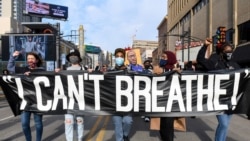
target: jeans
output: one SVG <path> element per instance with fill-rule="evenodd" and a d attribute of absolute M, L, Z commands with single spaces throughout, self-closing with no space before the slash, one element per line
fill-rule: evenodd
<path fill-rule="evenodd" d="M 115 135 L 116 141 L 123 141 L 123 137 L 126 136 L 128 136 L 129 133 L 132 125 L 133 120 L 131 116 L 127 115 L 128 116 L 113 116 L 112 119 L 113 117 L 113 121 L 115 128 Z"/>
<path fill-rule="evenodd" d="M 74 117 L 74 115 L 72 114 L 65 114 L 65 132 L 66 140 L 69 141 L 73 141 L 74 135 L 74 126 L 78 126 L 77 127 L 77 140 L 80 141 L 83 139 L 84 125 L 84 120 L 83 116 L 78 116 Z M 75 125 L 75 118 L 76 120 L 77 124 Z"/>
<path fill-rule="evenodd" d="M 232 117 L 232 114 L 225 114 L 221 115 L 218 115 L 216 116 L 218 121 L 218 125 L 216 131 L 215 137 L 215 141 L 225 141 L 226 139 L 228 129 L 230 121 Z"/>
<path fill-rule="evenodd" d="M 27 111 L 23 111 L 21 114 L 21 119 L 22 127 L 26 140 L 27 141 L 32 141 L 32 138 L 30 124 L 30 118 L 32 113 L 33 113 L 35 125 L 36 131 L 36 141 L 41 141 L 42 139 L 43 128 L 42 115 L 35 113 Z"/>

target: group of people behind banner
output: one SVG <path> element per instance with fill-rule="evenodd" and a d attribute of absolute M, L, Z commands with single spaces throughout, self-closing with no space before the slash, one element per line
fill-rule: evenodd
<path fill-rule="evenodd" d="M 170 51 L 163 51 L 160 57 L 160 60 L 157 66 L 158 68 L 162 68 L 156 71 L 152 71 L 154 68 L 147 59 L 142 66 L 137 63 L 137 58 L 136 53 L 132 50 L 128 50 L 127 54 L 126 56 L 125 50 L 121 48 L 117 48 L 114 53 L 115 59 L 115 66 L 112 70 L 108 70 L 106 65 L 101 68 L 99 72 L 103 73 L 107 71 L 124 70 L 124 74 L 130 71 L 141 73 L 152 73 L 159 74 L 163 73 L 167 71 L 182 71 L 177 67 L 178 62 L 174 53 Z M 206 39 L 203 46 L 200 50 L 197 56 L 197 63 L 200 65 L 199 69 L 205 71 L 224 69 L 235 69 L 240 68 L 238 64 L 231 59 L 233 48 L 230 44 L 226 43 L 216 49 L 216 53 L 212 54 L 208 60 L 205 56 L 207 48 L 211 43 L 211 39 Z M 67 141 L 73 141 L 73 139 L 76 138 L 80 141 L 83 139 L 84 125 L 84 115 L 80 115 L 77 113 L 67 113 L 65 116 L 65 135 Z M 42 114 L 32 112 L 31 113 L 28 109 L 21 112 L 21 118 L 22 126 L 25 137 L 27 141 L 32 141 L 30 124 L 30 117 L 32 113 L 34 114 L 35 125 L 36 129 L 36 141 L 42 141 L 43 126 L 42 119 Z M 132 125 L 133 121 L 133 117 L 128 114 L 126 115 L 113 115 L 113 120 L 115 136 L 116 141 L 129 141 L 129 135 Z M 160 117 L 160 134 L 162 141 L 174 141 L 174 117 Z M 229 110 L 227 113 L 221 115 L 217 115 L 218 123 L 215 136 L 215 141 L 225 141 L 229 124 L 232 115 Z M 26 54 L 28 67 L 22 72 L 26 75 L 34 71 L 45 71 L 41 67 L 42 61 L 36 53 L 31 52 Z M 69 62 L 70 62 L 71 66 L 66 69 L 68 70 L 82 70 L 86 69 L 79 63 L 82 61 L 78 50 L 71 50 L 69 54 L 66 57 Z M 8 70 L 11 74 L 15 74 L 15 58 L 16 60 L 21 52 L 15 51 L 10 57 L 8 64 Z M 76 137 L 74 137 L 74 124 L 78 125 L 77 126 L 77 132 Z M 126 57 L 130 63 L 127 65 L 124 64 Z M 145 117 L 145 121 L 149 121 L 149 117 Z M 91 72 L 94 70 L 89 70 L 87 71 Z M 58 68 L 56 71 L 60 71 Z M 192 63 L 191 66 L 192 69 Z"/>

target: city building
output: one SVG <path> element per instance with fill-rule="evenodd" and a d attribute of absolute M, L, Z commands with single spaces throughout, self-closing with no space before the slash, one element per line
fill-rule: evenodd
<path fill-rule="evenodd" d="M 25 4 L 26 6 L 26 0 L 0 0 L 0 21 L 1 25 L 0 34 L 11 33 L 19 33 L 23 32 L 23 27 L 21 23 L 24 22 L 41 22 L 42 20 L 42 18 L 40 17 L 32 16 L 24 14 Z"/>
<path fill-rule="evenodd" d="M 159 57 L 162 53 L 163 51 L 168 50 L 167 45 L 167 41 L 168 43 L 167 38 L 168 40 L 167 35 L 167 14 L 163 19 L 159 25 L 157 29 L 158 29 L 158 46 L 159 44 L 158 48 L 155 49 L 152 54 L 153 58 L 152 57 L 152 62 L 154 65 L 158 65 L 159 59 L 160 59 Z"/>
<path fill-rule="evenodd" d="M 221 26 L 226 28 L 226 40 L 232 43 L 235 47 L 247 45 L 249 46 L 250 40 L 250 11 L 249 7 L 250 5 L 250 1 L 242 0 L 186 0 L 168 0 L 167 35 L 177 35 L 175 36 L 167 36 L 167 49 L 172 51 L 176 51 L 176 42 L 180 41 L 181 43 L 205 41 L 203 40 L 208 37 L 212 38 L 214 43 L 209 52 L 211 53 L 214 51 L 214 47 L 216 43 L 216 33 L 217 29 Z M 190 61 L 183 58 L 191 58 L 186 56 L 191 56 L 186 52 L 179 59 L 183 61 Z"/>
<path fill-rule="evenodd" d="M 158 42 L 156 41 L 140 40 L 133 40 L 132 49 L 140 49 L 140 54 L 142 62 L 146 60 L 150 60 L 153 61 L 153 59 L 151 58 L 153 58 L 152 54 L 154 50 L 158 48 Z"/>
<path fill-rule="evenodd" d="M 84 46 L 85 50 L 85 62 L 84 60 L 83 64 L 88 66 L 90 68 L 95 69 L 95 67 L 99 65 L 102 65 L 107 62 L 103 61 L 105 60 L 104 57 L 105 59 L 104 53 L 101 49 L 100 46 L 96 45 L 89 44 L 85 44 Z"/>
<path fill-rule="evenodd" d="M 100 61 L 100 65 L 107 65 L 109 69 L 114 67 L 115 65 L 113 58 L 113 54 L 111 52 L 104 50 L 102 52 L 102 56 L 99 57 Z"/>
<path fill-rule="evenodd" d="M 23 22 L 41 22 L 41 18 L 39 17 L 35 17 L 23 14 L 23 10 L 25 6 L 26 2 L 26 0 L 0 0 L 0 24 L 1 22 L 0 36 L 11 33 L 12 34 L 18 33 L 22 33 L 24 30 L 22 23 Z M 0 64 L 0 70 L 7 67 L 6 66 L 7 62 L 3 61 Z M 2 60 L 2 38 L 0 41 L 0 60 Z"/>
<path fill-rule="evenodd" d="M 43 50 L 43 53 L 41 53 L 45 62 L 44 66 L 49 70 L 53 70 L 57 67 L 63 67 L 67 65 L 65 59 L 66 54 L 68 53 L 70 49 L 77 48 L 77 46 L 71 42 L 64 40 L 60 31 L 60 24 L 58 23 L 54 25 L 47 23 L 42 23 L 42 18 L 51 18 L 61 20 L 67 19 L 68 11 L 68 7 L 51 4 L 42 3 L 37 0 L 0 0 L 0 19 L 1 25 L 0 34 L 1 38 L 0 43 L 0 59 L 1 61 L 0 66 L 0 70 L 4 69 L 6 68 L 8 56 L 14 49 L 19 51 L 21 49 L 20 45 L 24 49 L 24 45 L 29 37 L 33 38 L 33 41 L 37 43 L 37 46 Z M 56 7 L 64 11 L 63 15 L 58 16 L 51 13 L 48 11 Z M 20 61 L 21 67 L 24 63 L 25 66 L 25 60 Z M 50 52 L 47 51 L 49 48 Z M 1 45 L 4 44 L 4 46 Z"/>

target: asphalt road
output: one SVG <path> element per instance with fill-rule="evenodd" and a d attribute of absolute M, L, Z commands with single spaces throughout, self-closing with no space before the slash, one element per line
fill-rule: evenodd
<path fill-rule="evenodd" d="M 186 118 L 187 130 L 186 132 L 175 131 L 175 141 L 213 141 L 214 137 L 215 129 L 217 125 L 217 121 L 215 116 L 205 116 L 207 117 Z M 85 116 L 85 122 L 84 141 L 114 141 L 114 128 L 112 122 L 112 118 L 109 116 L 103 116 L 89 117 Z M 0 141 L 24 141 L 25 139 L 21 129 L 20 116 L 14 117 L 12 113 L 6 100 L 2 99 L 0 101 Z M 64 115 L 47 115 L 43 117 L 44 126 L 43 141 L 65 141 L 64 130 Z M 246 119 L 246 115 L 234 115 L 231 122 L 229 131 L 227 141 L 250 141 L 250 121 Z M 160 141 L 160 139 L 158 131 L 149 130 L 149 123 L 145 122 L 139 117 L 134 117 L 134 121 L 132 129 L 130 136 L 131 141 Z M 33 120 L 31 122 L 33 140 L 35 136 L 35 130 Z"/>

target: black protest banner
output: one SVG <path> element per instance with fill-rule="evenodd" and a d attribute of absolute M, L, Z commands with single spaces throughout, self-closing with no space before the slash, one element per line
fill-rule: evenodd
<path fill-rule="evenodd" d="M 177 117 L 186 116 L 193 116 L 217 114 L 225 112 L 244 113 L 248 112 L 248 97 L 250 90 L 248 89 L 250 76 L 247 69 L 242 69 L 231 71 L 220 71 L 203 73 L 201 72 L 192 72 L 184 71 L 180 74 L 173 71 L 160 75 L 150 75 L 131 73 L 125 73 L 122 71 L 115 71 L 102 74 L 97 74 L 80 71 L 62 71 L 58 73 L 52 72 L 34 72 L 28 76 L 20 75 L 13 75 L 1 76 L 0 80 L 0 84 L 12 110 L 15 115 L 19 115 L 22 110 L 38 112 L 45 114 L 64 114 L 70 112 L 86 115 L 100 115 L 125 114 L 129 113 L 133 115 L 168 116 L 173 116 Z"/>

